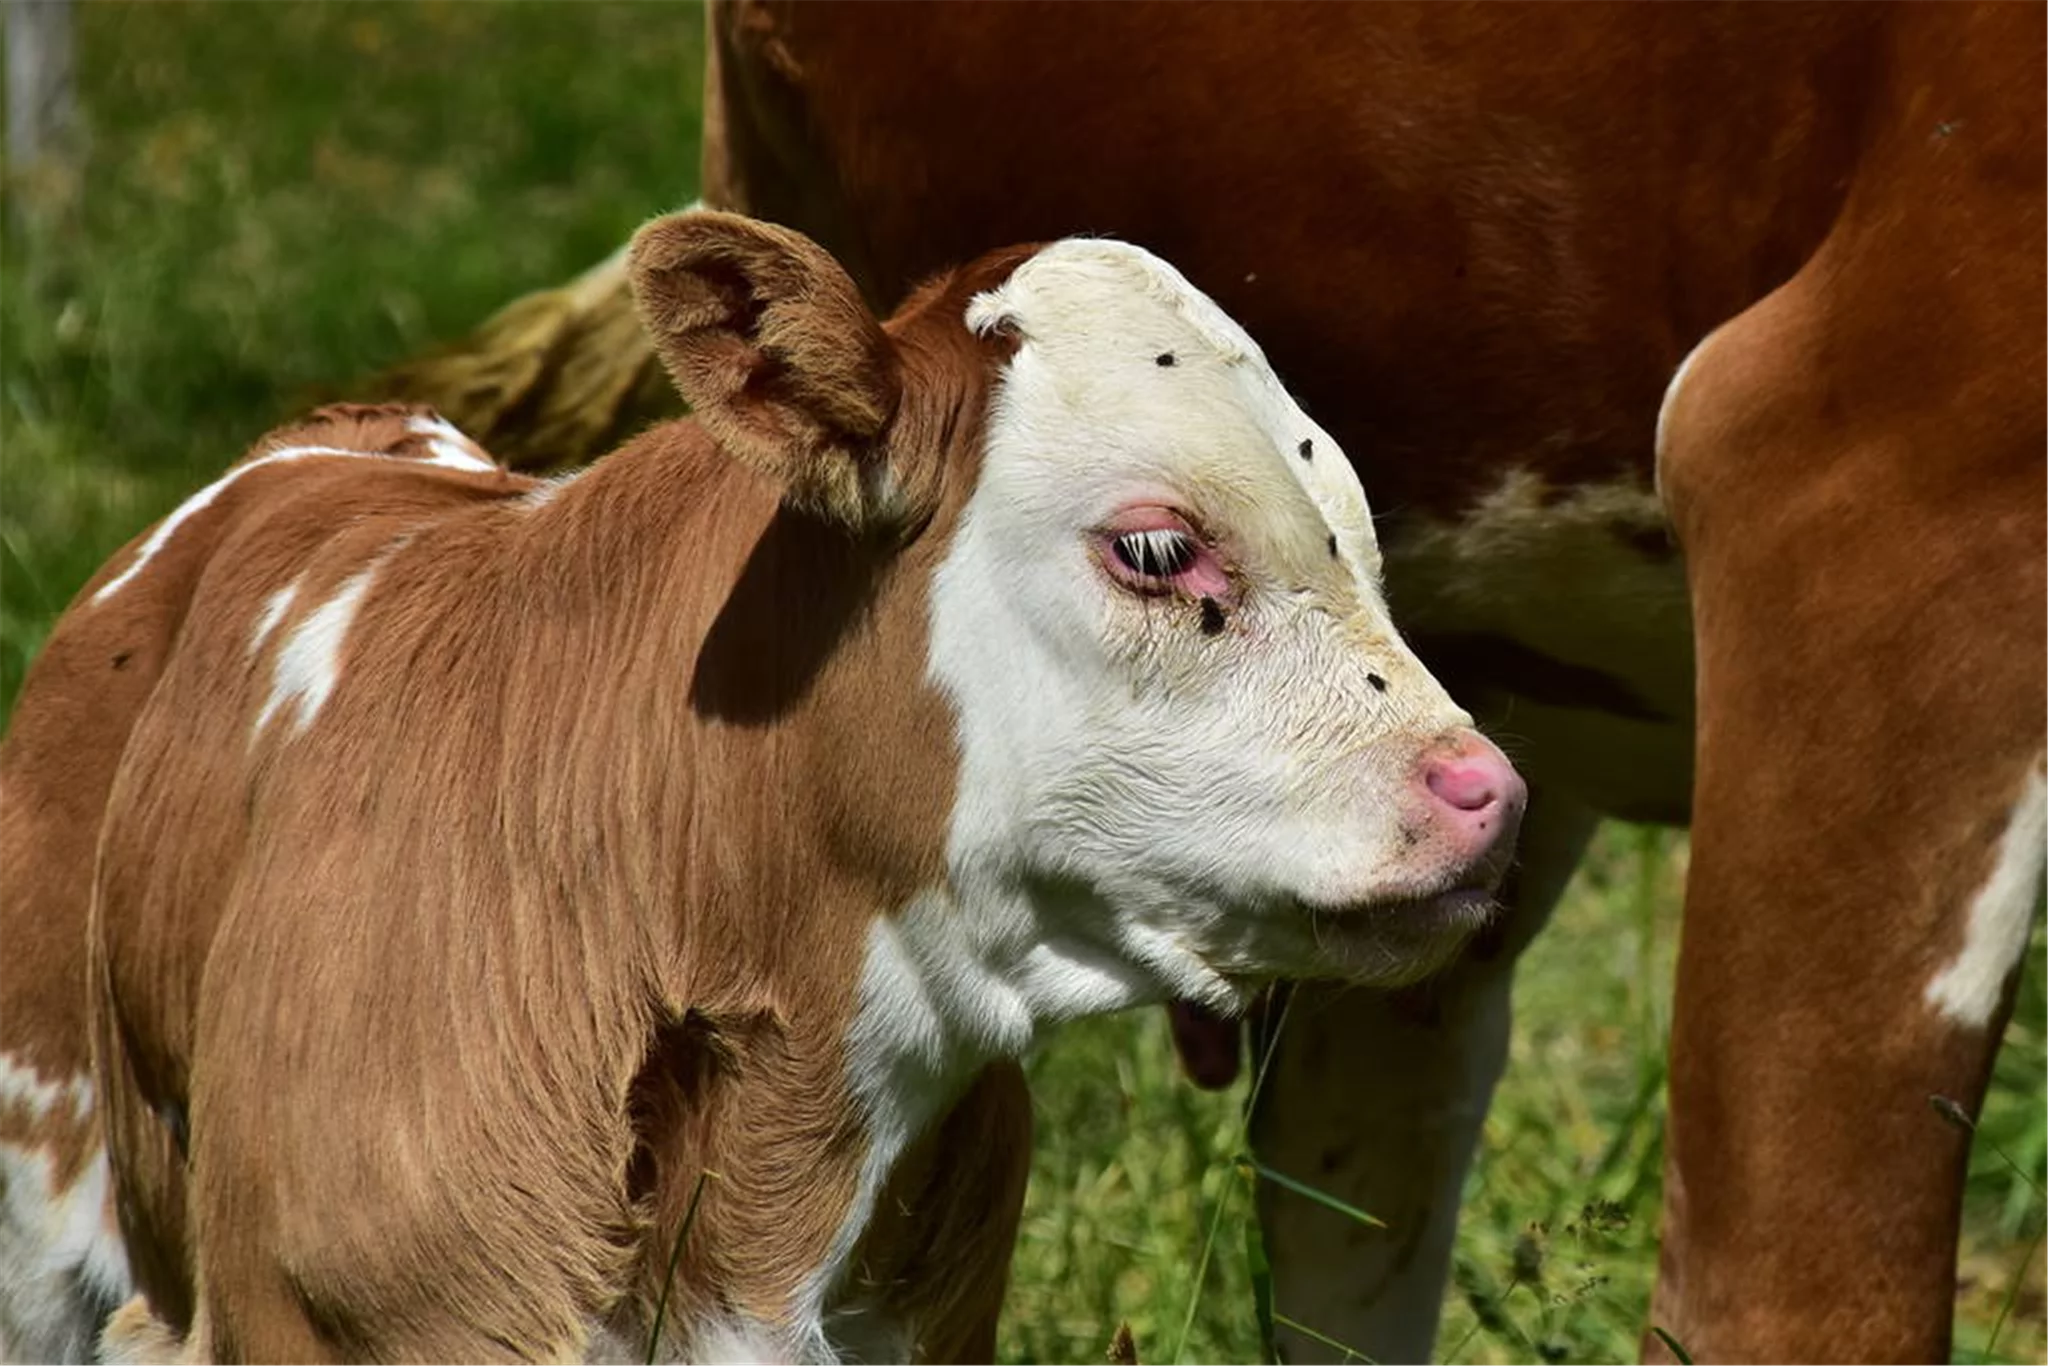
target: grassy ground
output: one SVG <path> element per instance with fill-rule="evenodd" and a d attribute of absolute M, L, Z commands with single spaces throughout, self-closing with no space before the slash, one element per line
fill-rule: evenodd
<path fill-rule="evenodd" d="M 458 334 L 516 292 L 560 280 L 608 251 L 637 223 L 694 191 L 699 43 L 695 11 L 606 4 L 486 6 L 430 2 L 410 5 L 82 6 L 79 60 L 92 147 L 77 202 L 25 222 L 14 195 L 0 308 L 0 709 L 8 705 L 52 618 L 98 563 L 312 393 Z M 1672 834 L 1611 827 L 1523 972 L 1512 1068 L 1486 1130 L 1439 1349 L 1445 1360 L 1611 1359 L 1632 1357 L 1653 1271 L 1664 1027 L 1684 843 Z M 1099 1360 L 1117 1323 L 1130 1322 L 1142 1360 L 1250 1360 L 1260 1353 L 1251 1288 L 1247 1191 L 1227 1163 L 1242 1147 L 1239 1095 L 1205 1096 L 1179 1083 L 1156 1011 L 1074 1029 L 1035 1063 L 1040 1149 L 1002 1347 L 1007 1360 Z M 1959 1307 L 1959 1359 L 1979 1360 L 2008 1292 L 2021 1290 L 1991 1356 L 2043 1359 L 2042 1268 L 2018 1275 L 2043 1220 L 2037 1195 L 1980 1141 L 1974 1161 Z M 2042 954 L 2037 938 L 2026 992 L 1983 1127 L 2038 1183 L 2044 1163 Z"/>

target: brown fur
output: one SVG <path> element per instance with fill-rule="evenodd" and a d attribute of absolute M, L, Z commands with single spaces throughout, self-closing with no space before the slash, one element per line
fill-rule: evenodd
<path fill-rule="evenodd" d="M 86 607 L 95 592 L 121 572 L 147 537 L 140 534 L 87 583 L 29 671 L 0 752 L 0 849 L 7 874 L 0 881 L 0 936 L 9 944 L 9 967 L 0 976 L 0 1048 L 53 1083 L 89 1073 L 91 1060 L 85 1010 L 88 986 L 84 935 L 94 855 L 103 811 L 133 727 L 178 641 L 215 526 L 246 496 L 235 489 L 188 526 L 145 575 L 125 587 L 119 608 L 102 611 Z M 22 1106 L 0 1105 L 0 1142 L 50 1154 L 55 1186 L 68 1189 L 101 1148 L 98 1117 L 61 1102 L 39 1119 Z M 425 442 L 404 426 L 424 409 L 372 409 L 335 404 L 304 424 L 272 434 L 267 447 L 321 440 L 410 458 L 427 456 Z M 147 1130 L 152 1143 L 166 1141 L 160 1126 Z"/>
<path fill-rule="evenodd" d="M 151 1317 L 124 1310 L 125 1335 L 149 1352 L 179 1334 L 200 1359 L 556 1358 L 581 1354 L 590 1328 L 642 1341 L 679 1223 L 700 1172 L 715 1171 L 682 1252 L 668 1323 L 682 1330 L 731 1314 L 779 1325 L 842 1222 L 866 1141 L 845 1084 L 842 1044 L 870 921 L 939 878 L 953 763 L 943 705 L 924 683 L 924 586 L 973 480 L 981 411 L 1001 348 L 964 335 L 964 300 L 1015 267 L 1015 252 L 945 280 L 881 332 L 828 258 L 792 243 L 746 258 L 763 233 L 708 215 L 686 229 L 650 228 L 638 283 L 664 358 L 736 453 L 693 422 L 658 427 L 534 507 L 532 480 L 383 461 L 317 457 L 250 471 L 186 524 L 116 597 L 67 612 L 23 697 L 6 769 L 9 794 L 64 788 L 56 756 L 73 736 L 104 744 L 105 831 L 92 916 L 92 1034 L 127 1235 Z M 863 1282 L 938 1355 L 986 1351 L 1020 1192 L 1029 1121 L 1013 1069 L 996 1068 L 942 1126 L 972 1135 L 981 1175 L 914 1152 L 858 1259 Z M 276 653 L 299 619 L 369 565 L 378 568 L 347 633 L 338 686 L 303 733 L 289 704 L 251 739 Z M 928 533 L 898 549 L 792 506 L 870 515 L 828 464 L 848 457 L 840 432 L 897 470 L 933 515 Z M 90 857 L 75 839 L 42 853 L 9 843 L 49 901 L 9 903 L 15 924 L 75 917 Z M 404 410 L 340 409 L 263 443 L 404 448 Z M 138 683 L 96 701 L 77 695 L 114 649 L 130 650 Z M 271 592 L 298 579 L 295 610 L 250 658 L 251 628 Z M 822 435 L 787 462 L 765 444 L 786 426 Z M 857 351 L 851 367 L 831 351 L 833 328 Z M 170 1116 L 189 1121 L 189 1151 L 172 1141 Z M 53 939 L 52 967 L 84 980 Z"/>

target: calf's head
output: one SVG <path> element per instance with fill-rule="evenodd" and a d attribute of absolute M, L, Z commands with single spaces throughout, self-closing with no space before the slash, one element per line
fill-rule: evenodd
<path fill-rule="evenodd" d="M 650 224 L 634 244 L 634 286 L 661 355 L 700 419 L 731 453 L 781 482 L 786 502 L 885 546 L 942 536 L 928 590 L 928 682 L 951 703 L 957 764 L 940 911 L 970 926 L 975 953 L 1037 967 L 1090 1010 L 1173 995 L 1227 1008 L 1275 974 L 1395 982 L 1436 966 L 1481 920 L 1510 851 L 1524 796 L 1520 779 L 1408 650 L 1388 617 L 1371 514 L 1345 452 L 1292 401 L 1247 333 L 1165 262 L 1132 245 L 1078 238 L 985 259 L 879 325 L 831 258 L 797 234 L 732 216 L 696 213 Z M 933 355 L 956 357 L 936 399 Z"/>

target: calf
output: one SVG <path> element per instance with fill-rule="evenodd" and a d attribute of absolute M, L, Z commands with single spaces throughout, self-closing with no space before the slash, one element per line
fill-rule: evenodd
<path fill-rule="evenodd" d="M 996 253 L 923 289 L 884 327 L 827 255 L 796 234 L 723 214 L 663 219 L 636 239 L 629 269 L 643 320 L 695 418 L 657 427 L 568 482 L 513 477 L 426 413 L 342 408 L 275 437 L 107 566 L 60 623 L 25 690 L 5 753 L 0 848 L 27 875 L 5 901 L 6 933 L 38 955 L 48 999 L 4 1017 L 10 1073 L 50 1104 L 5 1110 L 8 1161 L 48 1167 L 39 1199 L 73 1202 L 76 1247 L 9 1209 L 8 1245 L 92 1293 L 10 1292 L 4 1327 L 38 1352 L 135 1282 L 107 1348 L 208 1358 L 555 1359 L 641 1351 L 667 1296 L 661 1350 L 682 1356 L 987 1358 L 1021 1195 L 1029 1117 L 1014 1059 L 1054 1022 L 1172 997 L 1232 1012 L 1274 974 L 1401 982 L 1444 960 L 1485 917 L 1524 801 L 1520 781 L 1408 651 L 1387 619 L 1369 510 L 1343 452 L 1293 404 L 1246 333 L 1167 265 L 1133 246 L 1090 240 Z M 94 1225 L 110 1162 L 126 1251 Z M 97 1094 L 107 1153 L 89 1136 Z"/>

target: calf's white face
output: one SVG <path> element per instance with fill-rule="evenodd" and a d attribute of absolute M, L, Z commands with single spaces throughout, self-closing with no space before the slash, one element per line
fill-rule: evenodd
<path fill-rule="evenodd" d="M 991 409 L 982 473 L 933 587 L 931 675 L 956 708 L 963 762 L 948 850 L 962 898 L 1026 906 L 1030 931 L 1073 979 L 1097 979 L 1091 1009 L 1171 994 L 1230 1008 L 1258 981 L 1280 974 L 1396 982 L 1436 966 L 1478 923 L 1509 852 L 1523 796 L 1519 780 L 1401 641 L 1387 614 L 1370 511 L 1343 451 L 1294 404 L 1246 332 L 1162 260 L 1123 243 L 1069 239 L 1041 251 L 970 307 L 969 326 L 1013 335 L 1017 347 Z"/>
<path fill-rule="evenodd" d="M 1007 337 L 957 365 L 1007 355 L 993 386 L 971 388 L 983 422 L 898 421 L 907 384 L 933 383 L 931 370 L 906 366 L 839 266 L 805 238 L 768 225 L 711 213 L 658 221 L 636 238 L 630 271 L 651 336 L 702 426 L 732 455 L 782 483 L 786 502 L 863 533 L 914 534 L 937 505 L 947 432 L 979 430 L 981 460 L 930 587 L 928 676 L 954 707 L 960 760 L 946 845 L 947 878 L 911 907 L 879 907 L 861 992 L 878 1020 L 935 1012 L 931 1030 L 896 1029 L 903 1047 L 932 1057 L 1016 1051 L 1038 1024 L 1174 996 L 1229 1010 L 1261 981 L 1283 975 L 1394 982 L 1436 967 L 1479 921 L 1508 854 L 1524 796 L 1520 780 L 1402 644 L 1387 615 L 1369 510 L 1343 451 L 1293 403 L 1248 335 L 1168 264 L 1126 243 L 1073 239 L 969 268 L 994 284 L 953 319 L 912 312 L 897 320 Z"/>

